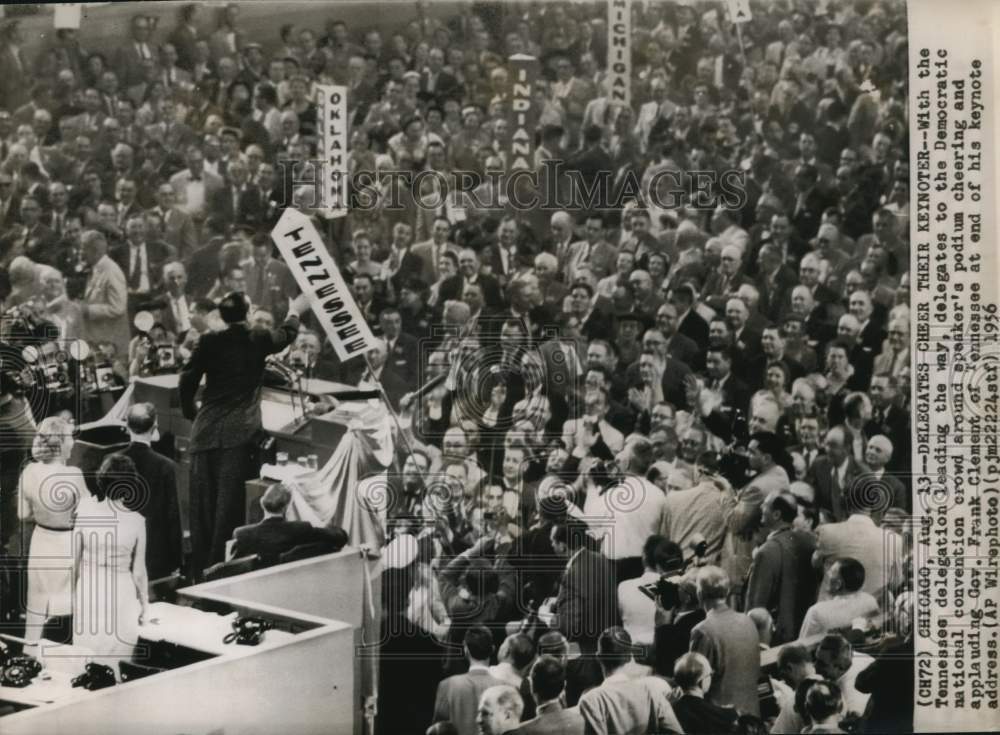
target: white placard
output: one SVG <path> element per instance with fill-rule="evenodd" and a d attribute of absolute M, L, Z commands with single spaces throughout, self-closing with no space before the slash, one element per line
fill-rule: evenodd
<path fill-rule="evenodd" d="M 287 208 L 270 235 L 301 290 L 307 295 L 313 311 L 342 361 L 365 354 L 374 344 L 376 339 L 354 300 L 350 290 L 311 220 L 296 209 Z"/>
<path fill-rule="evenodd" d="M 608 24 L 607 83 L 609 99 L 614 103 L 630 106 L 631 54 L 631 0 L 609 0 L 608 9 Z"/>
<path fill-rule="evenodd" d="M 748 22 L 752 19 L 752 15 L 749 0 L 727 0 L 727 5 L 731 21 L 736 24 Z"/>
<path fill-rule="evenodd" d="M 335 85 L 314 85 L 314 91 L 319 123 L 318 148 L 318 155 L 322 163 L 322 183 L 320 188 L 321 206 L 327 218 L 339 217 L 347 215 L 348 191 L 348 169 L 347 164 L 348 146 L 347 127 L 348 129 L 347 87 Z"/>
<path fill-rule="evenodd" d="M 54 5 L 54 29 L 80 29 L 82 20 L 82 9 L 80 3 L 63 3 Z"/>

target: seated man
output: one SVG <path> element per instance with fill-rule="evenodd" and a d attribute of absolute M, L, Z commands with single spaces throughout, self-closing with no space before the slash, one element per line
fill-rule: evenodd
<path fill-rule="evenodd" d="M 290 521 L 285 519 L 285 514 L 291 499 L 291 492 L 283 483 L 275 483 L 266 490 L 260 501 L 265 516 L 259 523 L 235 528 L 230 558 L 236 558 L 256 554 L 260 556 L 263 565 L 272 565 L 278 563 L 280 555 L 297 546 L 308 544 L 322 544 L 324 554 L 339 551 L 348 541 L 347 533 L 339 527 L 317 528 L 304 521 Z"/>

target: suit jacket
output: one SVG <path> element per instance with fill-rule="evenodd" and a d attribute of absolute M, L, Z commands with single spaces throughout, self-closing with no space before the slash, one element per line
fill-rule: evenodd
<path fill-rule="evenodd" d="M 420 259 L 421 264 L 420 277 L 426 284 L 431 285 L 435 283 L 438 279 L 438 267 L 434 255 L 436 248 L 435 244 L 431 239 L 415 244 L 411 247 L 410 252 L 415 256 Z M 459 251 L 458 247 L 454 243 L 446 242 L 446 249 L 458 255 Z"/>
<path fill-rule="evenodd" d="M 476 281 L 482 288 L 485 307 L 489 309 L 503 309 L 503 300 L 499 283 L 495 277 L 485 274 L 479 274 Z M 438 301 L 441 305 L 447 300 L 461 300 L 466 278 L 460 273 L 442 282 L 439 291 Z"/>
<path fill-rule="evenodd" d="M 581 265 L 588 264 L 598 279 L 605 277 L 613 272 L 619 249 L 602 239 L 592 246 L 585 240 L 578 241 L 571 244 L 568 251 L 566 276 L 568 284 L 572 285 L 577 277 L 577 270 Z"/>
<path fill-rule="evenodd" d="M 719 270 L 715 269 L 708 274 L 701 294 L 702 300 L 717 312 L 724 313 L 725 305 L 731 294 L 744 284 L 751 283 L 750 279 L 740 271 L 729 277 L 728 282 Z"/>
<path fill-rule="evenodd" d="M 911 464 L 911 456 L 910 449 L 911 445 L 910 416 L 909 412 L 897 406 L 893 406 L 884 411 L 874 410 L 872 419 L 864 428 L 865 435 L 870 438 L 878 434 L 882 434 L 888 437 L 893 445 L 893 455 L 886 468 L 892 472 L 906 474 Z M 901 507 L 910 508 L 909 500 L 906 505 Z"/>
<path fill-rule="evenodd" d="M 835 521 L 845 521 L 850 513 L 846 497 L 859 497 L 855 486 L 859 478 L 869 472 L 867 467 L 857 462 L 852 456 L 848 456 L 848 464 L 843 485 L 839 481 L 835 481 L 832 475 L 833 466 L 828 457 L 824 455 L 815 460 L 806 479 L 815 489 L 817 506 L 830 512 Z"/>
<path fill-rule="evenodd" d="M 239 527 L 234 532 L 233 556 L 237 558 L 258 553 L 264 565 L 278 564 L 280 555 L 299 545 L 312 544 L 321 544 L 328 547 L 328 553 L 339 551 L 348 541 L 347 533 L 342 529 L 318 528 L 305 521 L 291 521 L 276 517 L 268 517 L 256 524 Z"/>
<path fill-rule="evenodd" d="M 689 410 L 685 390 L 685 381 L 692 371 L 687 364 L 669 356 L 661 381 L 661 388 L 665 400 L 673 405 L 678 410 Z M 629 386 L 639 386 L 642 382 L 640 375 L 638 360 L 629 366 L 625 376 Z"/>
<path fill-rule="evenodd" d="M 191 180 L 191 172 L 187 168 L 171 176 L 169 182 L 174 189 L 177 197 L 178 207 L 192 215 L 197 214 L 187 210 L 186 189 Z M 213 199 L 218 191 L 224 188 L 224 182 L 222 178 L 206 169 L 202 174 L 205 192 L 204 210 L 200 214 L 208 214 L 212 206 Z"/>
<path fill-rule="evenodd" d="M 700 697 L 685 695 L 673 704 L 674 711 L 685 732 L 691 735 L 705 735 L 717 733 L 729 733 L 736 732 L 739 713 L 733 707 L 721 707 Z"/>
<path fill-rule="evenodd" d="M 161 235 L 165 242 L 173 247 L 178 257 L 184 259 L 198 248 L 197 232 L 190 215 L 176 207 L 173 207 L 165 213 L 157 207 L 152 210 L 159 214 L 164 225 Z"/>
<path fill-rule="evenodd" d="M 212 200 L 213 213 L 223 217 L 228 224 L 242 224 L 254 226 L 260 222 L 266 213 L 266 205 L 261 190 L 255 184 L 247 184 L 240 190 L 234 203 L 233 187 L 227 184 L 222 188 L 214 192 Z"/>
<path fill-rule="evenodd" d="M 400 333 L 389 352 L 385 366 L 385 370 L 390 371 L 403 381 L 409 390 L 415 390 L 420 373 L 419 368 L 420 360 L 420 341 L 416 338 L 405 333 Z"/>
<path fill-rule="evenodd" d="M 108 341 L 114 343 L 119 355 L 127 355 L 130 337 L 130 327 L 127 308 L 128 300 L 127 281 L 125 275 L 117 263 L 106 255 L 94 265 L 85 290 L 83 310 L 84 339 L 93 344 Z"/>
<path fill-rule="evenodd" d="M 705 426 L 714 434 L 728 443 L 732 438 L 734 425 L 740 413 L 746 419 L 748 416 L 750 399 L 751 395 L 749 388 L 731 372 L 723 383 L 720 390 L 722 398 L 721 405 L 703 419 Z"/>
<path fill-rule="evenodd" d="M 656 626 L 654 633 L 654 643 L 655 657 L 654 666 L 655 674 L 672 679 L 676 660 L 690 650 L 691 631 L 706 619 L 705 610 L 699 609 L 682 613 L 675 617 L 673 623 Z"/>
<path fill-rule="evenodd" d="M 818 187 L 814 187 L 805 197 L 803 206 L 796 207 L 790 219 L 791 224 L 801 238 L 807 241 L 816 235 L 821 220 L 822 212 L 836 202 Z"/>
<path fill-rule="evenodd" d="M 557 700 L 550 702 L 546 702 L 538 707 L 536 717 L 521 723 L 519 727 L 511 732 L 515 735 L 583 735 L 585 728 L 584 718 L 576 707 L 566 708 Z"/>
<path fill-rule="evenodd" d="M 746 615 L 727 608 L 708 612 L 704 621 L 693 628 L 691 635 L 691 651 L 702 653 L 708 659 L 714 674 L 706 700 L 720 706 L 732 706 L 742 713 L 760 717 L 757 689 L 757 683 L 760 677 L 760 657 L 759 638 L 755 625 Z"/>
<path fill-rule="evenodd" d="M 561 632 L 570 641 L 584 641 L 595 642 L 603 631 L 616 623 L 618 616 L 614 566 L 603 554 L 584 548 L 572 557 L 568 563 L 561 582 L 559 593 L 553 608 L 554 616 L 551 627 Z"/>
<path fill-rule="evenodd" d="M 874 596 L 881 603 L 883 589 L 899 579 L 903 551 L 902 540 L 896 533 L 877 527 L 872 519 L 862 514 L 852 514 L 843 522 L 823 524 L 817 527 L 817 554 L 825 565 L 836 559 L 850 557 L 860 562 L 865 567 L 865 581 L 861 590 Z M 827 599 L 825 592 L 819 599 Z"/>
<path fill-rule="evenodd" d="M 260 266 L 252 257 L 241 262 L 241 267 L 244 271 L 247 289 L 247 293 L 253 304 L 272 311 L 277 304 L 283 308 L 287 306 L 287 300 L 298 291 L 294 279 L 287 265 L 282 261 L 275 258 L 270 258 Z M 263 277 L 260 270 L 264 271 Z"/>
<path fill-rule="evenodd" d="M 543 343 L 539 348 L 545 365 L 544 378 L 548 395 L 557 394 L 565 396 L 573 391 L 577 385 L 581 376 L 581 372 L 585 369 L 585 358 L 581 358 L 576 345 L 572 342 L 553 339 Z M 570 353 L 568 358 L 563 346 L 569 347 Z"/>
<path fill-rule="evenodd" d="M 52 265 L 56 260 L 58 243 L 54 232 L 46 225 L 40 222 L 28 230 L 23 227 L 16 227 L 6 234 L 0 244 L 0 261 L 5 267 L 15 256 L 24 255 L 37 263 Z"/>
<path fill-rule="evenodd" d="M 182 567 L 183 557 L 182 532 L 176 478 L 177 466 L 175 462 L 155 451 L 148 444 L 132 442 L 127 448 L 119 452 L 132 460 L 145 484 L 141 505 L 135 509 L 146 519 L 146 562 L 149 578 L 155 580 L 169 575 Z"/>
<path fill-rule="evenodd" d="M 478 735 L 476 718 L 480 697 L 486 689 L 504 683 L 489 674 L 486 669 L 476 668 L 465 673 L 450 676 L 439 683 L 435 699 L 434 722 L 450 721 L 454 724 L 459 735 Z"/>
<path fill-rule="evenodd" d="M 796 639 L 806 612 L 815 599 L 816 578 L 811 562 L 816 543 L 812 535 L 802 531 L 784 528 L 769 536 L 756 552 L 752 561 L 745 605 L 746 610 L 761 607 L 771 612 L 775 625 L 775 631 L 772 644 L 776 645 Z"/>
<path fill-rule="evenodd" d="M 709 327 L 706 321 L 692 308 L 685 317 L 680 322 L 678 326 L 678 333 L 682 334 L 688 337 L 696 343 L 700 351 L 703 352 L 707 349 L 709 342 Z"/>
<path fill-rule="evenodd" d="M 162 271 L 163 265 L 173 259 L 177 253 L 163 241 L 155 240 L 147 240 L 145 244 L 149 285 L 149 292 L 158 291 L 162 285 Z M 130 269 L 130 243 L 126 242 L 109 252 L 110 257 L 117 263 L 128 280 Z"/>
<path fill-rule="evenodd" d="M 429 91 L 429 71 L 426 70 L 421 73 L 420 82 L 420 91 L 425 93 L 430 92 L 440 104 L 449 99 L 457 99 L 461 97 L 462 90 L 462 86 L 452 74 L 441 70 L 436 77 L 434 91 Z"/>

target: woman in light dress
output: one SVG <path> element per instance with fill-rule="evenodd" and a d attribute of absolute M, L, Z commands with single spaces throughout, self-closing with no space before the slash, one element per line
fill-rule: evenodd
<path fill-rule="evenodd" d="M 146 564 L 146 532 L 144 517 L 135 510 L 148 501 L 148 488 L 131 459 L 123 455 L 108 455 L 98 470 L 95 494 L 84 499 L 79 505 L 75 527 L 77 563 L 77 580 L 74 616 L 74 644 L 94 653 L 95 661 L 116 668 L 115 662 L 132 658 L 138 639 L 139 627 L 148 615 L 149 600 Z"/>
<path fill-rule="evenodd" d="M 28 559 L 28 586 L 25 639 L 32 645 L 38 642 L 47 618 L 72 615 L 73 549 L 73 531 L 75 513 L 81 500 L 89 496 L 83 476 L 79 468 L 67 466 L 67 462 L 73 446 L 72 425 L 60 417 L 48 417 L 39 426 L 32 445 L 32 461 L 26 465 L 20 477 L 18 516 L 21 522 L 33 522 Z"/>

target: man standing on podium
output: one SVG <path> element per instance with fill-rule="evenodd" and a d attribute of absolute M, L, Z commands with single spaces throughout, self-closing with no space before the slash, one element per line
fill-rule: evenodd
<path fill-rule="evenodd" d="M 189 451 L 191 455 L 190 479 L 192 550 L 192 569 L 198 577 L 206 567 L 225 559 L 225 545 L 236 527 L 245 524 L 245 482 L 255 476 L 254 451 L 257 435 L 262 426 L 260 393 L 266 357 L 281 351 L 294 340 L 298 332 L 300 315 L 309 309 L 307 297 L 301 294 L 292 301 L 286 321 L 275 331 L 250 328 L 247 323 L 249 302 L 245 293 L 232 291 L 219 301 L 219 313 L 227 329 L 202 335 L 189 361 L 180 374 L 179 388 L 181 408 L 185 417 L 193 421 Z M 196 406 L 195 397 L 204 376 L 205 384 L 200 406 Z"/>

